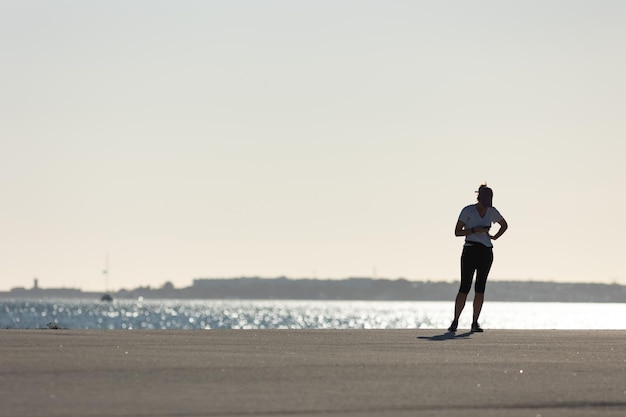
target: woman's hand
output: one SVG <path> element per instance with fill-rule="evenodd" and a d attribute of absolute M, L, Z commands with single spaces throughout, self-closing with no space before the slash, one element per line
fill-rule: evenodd
<path fill-rule="evenodd" d="M 498 222 L 500 226 L 500 228 L 496 234 L 492 236 L 490 234 L 489 236 L 491 240 L 497 240 L 508 228 L 508 222 L 507 224 L 506 220 L 503 219 Z"/>

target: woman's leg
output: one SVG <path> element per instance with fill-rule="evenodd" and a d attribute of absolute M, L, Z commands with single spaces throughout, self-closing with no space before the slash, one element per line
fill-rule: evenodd
<path fill-rule="evenodd" d="M 473 305 L 473 323 L 477 323 L 482 309 L 482 307 L 484 300 L 484 293 L 481 293 L 475 292 L 474 300 Z"/>
<path fill-rule="evenodd" d="M 473 247 L 464 247 L 461 258 L 461 280 L 460 287 L 455 300 L 455 305 L 454 318 L 449 330 L 455 330 L 458 325 L 458 321 L 466 303 L 467 296 L 471 288 L 474 272 L 476 268 L 476 263 L 474 253 L 475 252 Z"/>
<path fill-rule="evenodd" d="M 473 305 L 474 310 L 473 313 L 473 323 L 477 323 L 481 312 L 484 301 L 484 295 L 486 287 L 487 278 L 493 262 L 493 253 L 491 248 L 484 248 L 481 253 L 476 275 L 475 293 Z"/>
<path fill-rule="evenodd" d="M 455 310 L 453 323 L 457 323 L 464 308 L 468 294 L 465 294 L 461 292 L 458 292 L 455 302 Z"/>

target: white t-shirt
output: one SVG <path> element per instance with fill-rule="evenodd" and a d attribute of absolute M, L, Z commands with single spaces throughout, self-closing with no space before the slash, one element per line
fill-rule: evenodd
<path fill-rule="evenodd" d="M 463 208 L 459 216 L 458 220 L 465 223 L 465 229 L 469 229 L 481 227 L 490 227 L 492 224 L 503 220 L 502 216 L 495 207 L 488 207 L 485 216 L 481 217 L 475 204 L 473 204 Z M 465 246 L 471 246 L 471 242 L 478 242 L 488 247 L 494 247 L 487 233 L 474 233 L 467 236 L 466 235 Z"/>

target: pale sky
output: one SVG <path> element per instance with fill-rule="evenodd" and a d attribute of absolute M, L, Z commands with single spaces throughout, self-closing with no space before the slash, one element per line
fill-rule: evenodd
<path fill-rule="evenodd" d="M 344 278 L 349 276 L 457 281 L 462 240 L 452 233 L 461 208 L 476 201 L 474 192 L 484 180 L 494 189 L 494 203 L 511 227 L 496 244 L 491 280 L 540 280 L 626 284 L 626 192 L 626 2 L 620 1 L 252 1 L 15 1 L 0 1 L 0 290 L 31 286 L 36 276 L 42 287 L 72 287 L 100 291 L 105 289 L 103 270 L 107 251 L 110 258 L 110 289 L 191 284 L 194 278 L 238 276 Z"/>

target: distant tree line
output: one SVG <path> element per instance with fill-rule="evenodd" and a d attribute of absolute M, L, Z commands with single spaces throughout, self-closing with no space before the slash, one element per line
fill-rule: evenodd
<path fill-rule="evenodd" d="M 111 294 L 113 298 L 123 299 L 142 297 L 146 299 L 284 299 L 307 300 L 359 300 L 448 301 L 453 300 L 458 289 L 458 283 L 442 282 L 358 278 L 335 280 L 273 278 L 243 277 L 223 279 L 195 279 L 192 286 L 184 288 L 177 288 L 169 281 L 159 288 L 141 287 L 130 290 L 121 290 Z M 626 302 L 626 287 L 615 284 L 588 284 L 521 281 L 490 281 L 487 288 L 488 300 L 497 301 L 574 302 Z M 17 298 L 36 297 L 100 297 L 102 293 L 89 293 L 74 289 L 46 289 L 38 288 L 28 289 L 18 288 L 5 293 L 0 293 L 0 296 Z"/>

